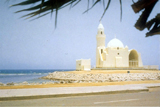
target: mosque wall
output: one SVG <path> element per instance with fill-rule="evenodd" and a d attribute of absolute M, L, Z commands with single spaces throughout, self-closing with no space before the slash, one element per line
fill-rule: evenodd
<path fill-rule="evenodd" d="M 142 54 L 138 53 L 139 59 L 139 67 L 143 67 L 142 58 L 141 60 L 141 55 Z"/>
<path fill-rule="evenodd" d="M 124 48 L 123 49 L 121 48 L 122 49 L 117 48 L 119 49 L 115 48 L 107 48 L 108 54 L 106 54 L 106 59 L 103 64 L 103 67 L 128 67 L 129 66 L 128 61 L 128 49 Z"/>

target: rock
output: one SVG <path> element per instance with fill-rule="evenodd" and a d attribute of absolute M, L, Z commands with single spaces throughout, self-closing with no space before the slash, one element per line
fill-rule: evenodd
<path fill-rule="evenodd" d="M 59 81 L 55 81 L 54 84 L 59 84 Z"/>
<path fill-rule="evenodd" d="M 22 83 L 14 83 L 15 87 L 16 86 L 22 85 Z"/>
<path fill-rule="evenodd" d="M 0 82 L 0 86 L 4 86 L 4 84 Z"/>
<path fill-rule="evenodd" d="M 109 78 L 109 82 L 113 82 L 113 79 L 111 78 Z"/>
<path fill-rule="evenodd" d="M 74 81 L 74 83 L 81 83 L 79 82 L 81 81 L 78 80 Z"/>
<path fill-rule="evenodd" d="M 22 85 L 26 85 L 30 84 L 26 81 L 22 82 Z"/>
<path fill-rule="evenodd" d="M 159 76 L 156 78 L 160 80 L 160 76 Z"/>
<path fill-rule="evenodd" d="M 72 80 L 68 80 L 68 83 L 73 83 L 73 81 Z"/>
<path fill-rule="evenodd" d="M 46 84 L 46 82 L 42 82 L 42 84 Z"/>
<path fill-rule="evenodd" d="M 80 79 L 79 83 L 83 83 L 82 79 L 81 81 Z"/>
<path fill-rule="evenodd" d="M 35 85 L 42 85 L 39 83 L 35 83 Z"/>
<path fill-rule="evenodd" d="M 10 83 L 5 84 L 8 86 L 13 86 L 15 84 L 12 82 Z"/>
<path fill-rule="evenodd" d="M 63 81 L 60 81 L 61 84 L 65 84 L 67 82 Z"/>
<path fill-rule="evenodd" d="M 30 83 L 30 85 L 36 85 L 36 83 L 32 82 L 34 83 Z"/>

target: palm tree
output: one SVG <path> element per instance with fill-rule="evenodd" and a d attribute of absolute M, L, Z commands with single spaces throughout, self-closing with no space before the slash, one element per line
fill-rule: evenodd
<path fill-rule="evenodd" d="M 159 27 L 160 23 L 160 13 L 155 16 L 156 17 L 147 22 L 147 20 L 151 12 L 158 0 L 140 0 L 138 1 L 132 5 L 132 9 L 133 9 L 135 13 L 139 13 L 138 12 L 143 10 L 144 8 L 144 10 L 139 18 L 135 24 L 135 27 L 139 30 L 145 30 L 143 29 L 148 28 L 149 32 L 147 34 L 146 32 L 146 37 L 151 36 L 158 34 L 160 34 L 160 25 Z M 152 25 L 153 27 L 151 30 Z"/>
<path fill-rule="evenodd" d="M 15 6 L 35 4 L 37 5 L 32 5 L 32 7 L 25 9 L 20 10 L 15 13 L 17 13 L 25 11 L 33 11 L 21 17 L 24 18 L 24 17 L 27 19 L 34 18 L 31 20 L 34 20 L 44 16 L 48 14 L 53 14 L 51 13 L 55 12 L 55 27 L 57 24 L 57 20 L 58 10 L 59 10 L 66 7 L 70 5 L 72 7 L 76 6 L 82 0 L 23 0 L 23 1 L 17 4 L 12 5 L 11 7 Z M 139 30 L 141 31 L 145 29 L 146 28 L 150 31 L 146 33 L 146 37 L 155 35 L 160 34 L 160 13 L 155 16 L 156 17 L 148 21 L 147 20 L 151 12 L 155 5 L 158 1 L 159 0 L 139 0 L 136 2 L 133 1 L 132 8 L 136 14 L 137 13 L 140 11 L 144 10 L 139 18 L 135 24 L 135 27 Z M 84 13 L 89 11 L 91 9 L 99 2 L 104 2 L 102 3 L 104 7 L 104 11 L 100 19 L 100 20 L 102 19 L 110 4 L 111 0 L 108 0 L 107 4 L 106 1 L 107 0 L 92 0 L 93 2 L 91 7 L 89 7 L 90 1 L 91 0 L 88 0 L 88 6 L 87 10 Z M 122 19 L 122 0 L 119 0 L 120 4 L 121 16 L 120 18 Z"/>

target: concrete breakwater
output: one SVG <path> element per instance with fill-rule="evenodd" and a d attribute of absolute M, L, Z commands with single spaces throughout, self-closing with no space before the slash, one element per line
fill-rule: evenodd
<path fill-rule="evenodd" d="M 46 76 L 41 78 L 42 79 L 47 79 L 57 81 L 59 81 L 59 83 L 80 83 L 85 82 L 89 83 L 93 82 L 91 83 L 104 82 L 109 82 L 126 81 L 136 81 L 153 80 L 160 80 L 160 73 L 121 73 L 117 74 L 119 73 L 113 74 L 89 74 L 91 73 L 85 74 L 79 74 L 63 72 L 55 72 L 51 73 Z"/>

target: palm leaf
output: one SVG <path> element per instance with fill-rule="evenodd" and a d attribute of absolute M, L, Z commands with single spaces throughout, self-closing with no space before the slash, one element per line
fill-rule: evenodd
<path fill-rule="evenodd" d="M 22 12 L 25 11 L 29 11 L 39 9 L 41 8 L 41 4 L 38 5 L 27 9 L 20 10 L 15 12 L 16 13 Z M 46 3 L 46 5 L 47 5 L 47 4 Z M 44 5 L 43 4 L 43 6 L 44 6 Z"/>
<path fill-rule="evenodd" d="M 108 0 L 108 3 L 101 17 L 100 21 L 101 21 L 104 15 L 108 8 L 110 4 L 111 0 Z"/>
<path fill-rule="evenodd" d="M 103 7 L 105 10 L 105 0 L 103 0 Z"/>
<path fill-rule="evenodd" d="M 76 6 L 81 0 L 78 0 L 72 7 Z M 77 0 L 75 0 L 75 1 L 76 1 Z"/>
<path fill-rule="evenodd" d="M 119 0 L 120 4 L 120 12 L 121 10 L 120 17 L 120 21 L 122 21 L 122 2 L 123 1 Z"/>
<path fill-rule="evenodd" d="M 84 12 L 82 13 L 86 13 L 87 12 L 94 7 L 97 3 L 101 1 L 102 0 L 96 0 L 96 1 L 92 6 L 92 7 L 88 9 Z"/>
<path fill-rule="evenodd" d="M 55 12 L 55 26 L 57 26 L 57 22 L 58 10 L 62 9 L 63 8 L 69 6 L 67 5 L 71 5 L 70 8 L 75 6 L 82 0 L 23 0 L 25 1 L 12 5 L 11 6 L 11 7 L 16 6 L 27 5 L 36 3 L 36 5 L 34 5 L 31 7 L 14 12 L 17 13 L 27 11 L 33 11 L 27 14 L 22 16 L 21 18 L 25 18 L 24 17 L 27 19 L 35 17 L 37 18 L 32 19 L 34 20 L 40 18 L 50 13 L 52 17 L 52 13 Z M 92 0 L 92 5 L 90 8 L 89 4 L 90 6 L 90 0 L 88 0 L 87 9 L 84 13 L 88 12 L 91 9 L 98 3 L 102 1 L 102 0 Z M 105 8 L 105 0 L 103 0 L 103 2 L 104 11 L 100 19 L 100 20 L 102 19 L 110 4 L 111 0 L 108 0 L 107 6 Z M 119 0 L 120 2 L 121 16 L 121 20 L 122 18 L 122 5 L 121 0 Z M 38 17 L 35 16 L 39 15 Z M 41 13 L 43 15 L 40 15 Z M 48 12 L 49 11 L 51 12 Z"/>
<path fill-rule="evenodd" d="M 46 7 L 40 10 L 35 11 L 21 17 L 21 18 L 29 16 L 31 16 L 27 18 L 27 19 L 37 15 L 41 13 L 43 13 L 51 9 L 51 7 Z"/>
<path fill-rule="evenodd" d="M 25 5 L 27 5 L 35 3 L 40 1 L 42 0 L 26 0 L 26 1 L 16 4 L 10 6 L 12 6 Z"/>
<path fill-rule="evenodd" d="M 44 16 L 50 13 L 49 11 L 48 13 L 46 13 L 37 17 L 37 18 L 32 19 L 31 21 L 35 20 Z"/>

